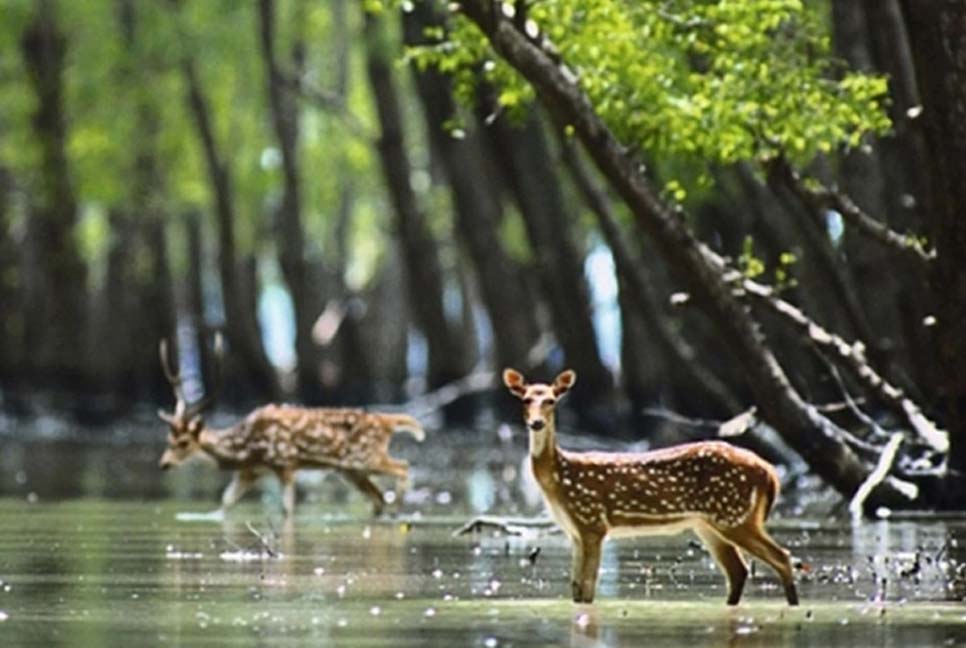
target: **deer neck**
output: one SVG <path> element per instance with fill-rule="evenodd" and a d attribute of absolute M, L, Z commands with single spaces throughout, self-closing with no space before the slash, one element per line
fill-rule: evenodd
<path fill-rule="evenodd" d="M 552 470 L 557 452 L 555 433 L 555 426 L 553 418 L 548 418 L 545 429 L 538 431 L 529 429 L 529 438 L 530 456 L 534 471 L 539 476 L 540 472 Z"/>
<path fill-rule="evenodd" d="M 199 433 L 198 441 L 202 450 L 221 465 L 233 465 L 241 462 L 242 458 L 238 453 L 239 445 L 231 443 L 231 439 L 240 432 L 240 424 L 226 428 L 213 428 L 205 425 Z"/>

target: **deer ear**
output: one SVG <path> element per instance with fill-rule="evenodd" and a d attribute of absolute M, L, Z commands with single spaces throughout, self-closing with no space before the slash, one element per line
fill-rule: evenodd
<path fill-rule="evenodd" d="M 555 395 L 559 397 L 569 391 L 576 382 L 576 373 L 572 370 L 568 369 L 558 375 L 555 379 L 552 387 Z"/>
<path fill-rule="evenodd" d="M 525 379 L 522 374 L 511 368 L 506 368 L 502 375 L 504 383 L 511 393 L 518 397 L 522 397 L 525 392 L 526 386 Z"/>
<path fill-rule="evenodd" d="M 203 418 L 202 414 L 196 414 L 190 419 L 188 423 L 187 428 L 192 437 L 197 438 L 200 434 L 201 429 L 204 427 Z"/>

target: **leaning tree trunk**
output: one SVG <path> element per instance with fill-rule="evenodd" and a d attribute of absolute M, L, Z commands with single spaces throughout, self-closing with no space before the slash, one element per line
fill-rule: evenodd
<path fill-rule="evenodd" d="M 225 336 L 230 347 L 229 372 L 235 380 L 235 387 L 245 392 L 244 385 L 254 391 L 257 398 L 263 400 L 275 398 L 279 391 L 272 368 L 264 352 L 254 309 L 246 308 L 240 292 L 234 230 L 235 212 L 230 169 L 220 156 L 213 129 L 209 107 L 192 61 L 186 58 L 181 63 L 187 89 L 188 104 L 201 142 L 211 186 L 218 237 L 218 263 L 225 321 Z"/>
<path fill-rule="evenodd" d="M 936 319 L 934 330 L 942 400 L 946 425 L 950 434 L 949 476 L 947 482 L 948 505 L 961 508 L 966 490 L 966 337 L 962 332 L 966 318 L 966 225 L 963 209 L 966 204 L 966 57 L 966 0 L 903 0 L 902 4 L 916 70 L 923 111 L 921 116 L 929 155 L 918 161 L 927 168 L 928 186 L 925 203 L 930 243 L 935 246 L 937 255 L 929 269 L 933 295 L 932 312 Z"/>
<path fill-rule="evenodd" d="M 841 430 L 798 394 L 763 338 L 758 324 L 734 293 L 734 287 L 726 278 L 727 268 L 722 260 L 696 239 L 686 222 L 672 209 L 661 201 L 635 161 L 598 116 L 587 98 L 551 57 L 504 17 L 495 4 L 487 0 L 464 0 L 461 6 L 466 15 L 479 26 L 497 52 L 535 87 L 538 97 L 560 120 L 570 125 L 602 173 L 628 205 L 642 231 L 650 235 L 669 263 L 685 281 L 700 305 L 716 325 L 723 345 L 735 353 L 746 375 L 761 414 L 809 464 L 814 471 L 842 493 L 853 494 L 869 474 L 869 470 L 842 440 Z M 876 487 L 866 502 L 869 506 L 909 506 L 909 500 L 893 479 L 888 478 Z"/>
<path fill-rule="evenodd" d="M 444 126 L 456 113 L 448 79 L 435 70 L 414 69 L 417 91 L 422 104 L 431 146 L 444 168 L 453 194 L 457 233 L 474 267 L 482 299 L 488 313 L 495 340 L 497 363 L 501 366 L 523 366 L 531 363 L 530 355 L 540 338 L 534 307 L 528 298 L 519 269 L 508 256 L 498 236 L 501 209 L 492 187 L 487 181 L 478 135 L 470 129 L 461 140 L 444 131 Z M 403 15 L 406 43 L 413 46 L 424 42 L 424 28 L 439 23 L 428 3 L 417 3 L 413 10 Z"/>
<path fill-rule="evenodd" d="M 283 187 L 282 201 L 277 210 L 278 257 L 283 276 L 293 303 L 295 317 L 298 390 L 303 400 L 316 403 L 319 399 L 318 353 L 312 340 L 312 328 L 318 312 L 312 306 L 313 299 L 310 293 L 309 271 L 305 258 L 305 236 L 301 216 L 301 183 L 299 177 L 298 144 L 299 130 L 297 101 L 286 89 L 276 49 L 274 18 L 274 0 L 259 0 L 259 33 L 266 73 L 267 90 L 272 122 L 282 159 Z M 296 43 L 294 57 L 296 61 L 300 58 L 300 45 Z"/>
<path fill-rule="evenodd" d="M 77 220 L 77 205 L 70 177 L 67 155 L 67 129 L 64 111 L 63 82 L 67 44 L 65 37 L 56 24 L 54 2 L 45 0 L 37 3 L 36 12 L 21 37 L 21 52 L 36 101 L 32 122 L 33 133 L 39 145 L 39 183 L 32 191 L 28 235 L 33 257 L 36 263 L 36 282 L 28 294 L 25 348 L 33 374 L 45 384 L 61 387 L 83 387 L 86 357 L 86 267 L 75 244 L 74 230 Z"/>
<path fill-rule="evenodd" d="M 470 370 L 458 334 L 447 320 L 444 308 L 444 282 L 436 243 L 410 183 L 411 169 L 405 146 L 400 103 L 390 65 L 392 58 L 380 19 L 367 12 L 365 26 L 368 75 L 382 131 L 377 144 L 384 175 L 394 208 L 396 232 L 400 242 L 405 266 L 410 309 L 425 338 L 428 349 L 428 365 L 427 380 L 429 388 L 437 388 L 461 377 Z"/>
<path fill-rule="evenodd" d="M 550 309 L 554 331 L 563 350 L 567 365 L 579 372 L 582 388 L 573 393 L 574 402 L 578 407 L 600 402 L 612 393 L 612 378 L 601 360 L 592 319 L 589 288 L 583 272 L 582 255 L 572 240 L 573 214 L 563 196 L 559 178 L 540 122 L 535 111 L 531 111 L 521 128 L 514 128 L 506 118 L 498 118 L 484 129 L 496 154 L 503 181 L 509 188 L 523 218 L 534 259 L 533 266 Z M 490 97 L 482 97 L 486 109 L 497 110 Z"/>
<path fill-rule="evenodd" d="M 740 400 L 731 387 L 722 381 L 709 369 L 703 365 L 695 350 L 673 327 L 665 317 L 653 287 L 655 283 L 643 261 L 636 259 L 624 238 L 609 198 L 591 177 L 573 144 L 565 141 L 562 145 L 563 159 L 579 192 L 596 218 L 605 241 L 612 253 L 619 282 L 621 310 L 632 323 L 625 336 L 635 333 L 655 338 L 663 353 L 662 360 L 657 363 L 667 373 L 676 372 L 687 376 L 686 381 L 695 385 L 701 399 L 716 413 L 725 416 L 733 416 L 743 408 Z M 641 343 L 625 340 L 627 360 L 647 364 L 651 360 L 640 353 Z M 646 375 L 647 370 L 625 365 L 625 374 L 632 376 Z M 636 383 L 630 391 L 632 396 L 645 393 L 643 386 Z"/>

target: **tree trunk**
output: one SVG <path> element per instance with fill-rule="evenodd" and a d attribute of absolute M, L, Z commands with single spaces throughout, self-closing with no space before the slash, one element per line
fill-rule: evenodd
<path fill-rule="evenodd" d="M 820 476 L 844 494 L 852 494 L 869 474 L 869 470 L 842 441 L 840 430 L 798 394 L 764 340 L 757 323 L 723 276 L 727 269 L 722 260 L 696 239 L 685 221 L 672 209 L 661 202 L 634 160 L 595 113 L 588 100 L 550 57 L 505 19 L 494 4 L 485 0 L 465 0 L 461 5 L 464 11 L 483 31 L 498 53 L 534 86 L 540 99 L 565 123 L 570 124 L 600 170 L 631 209 L 641 230 L 649 234 L 672 267 L 684 278 L 696 300 L 716 325 L 723 345 L 735 353 L 746 374 L 763 419 L 774 427 Z M 909 506 L 909 501 L 890 477 L 878 486 L 867 501 L 867 505 Z"/>
<path fill-rule="evenodd" d="M 18 373 L 23 325 L 22 318 L 23 314 L 20 296 L 20 281 L 18 263 L 19 254 L 12 229 L 11 203 L 10 198 L 13 191 L 13 176 L 7 168 L 0 164 L 0 303 L 3 307 L 0 311 L 0 389 L 13 383 Z"/>
<path fill-rule="evenodd" d="M 32 124 L 40 152 L 39 184 L 31 192 L 32 203 L 28 227 L 29 244 L 36 262 L 36 280 L 27 297 L 26 352 L 32 372 L 42 384 L 58 387 L 82 387 L 86 364 L 86 268 L 74 240 L 77 217 L 77 205 L 69 173 L 66 147 L 67 129 L 64 111 L 63 80 L 67 47 L 66 39 L 56 23 L 54 2 L 41 0 L 21 39 L 21 52 L 36 101 Z"/>
<path fill-rule="evenodd" d="M 129 341 L 129 348 L 120 357 L 120 374 L 114 377 L 121 381 L 114 390 L 121 394 L 128 392 L 125 402 L 145 398 L 157 403 L 169 397 L 169 387 L 158 366 L 157 341 L 174 335 L 176 317 L 167 249 L 164 215 L 161 210 L 164 182 L 157 158 L 157 140 L 160 129 L 160 119 L 156 108 L 142 86 L 147 86 L 153 80 L 144 73 L 157 68 L 155 60 L 146 60 L 136 39 L 138 21 L 137 6 L 133 0 L 122 0 L 118 5 L 118 21 L 126 53 L 119 70 L 119 93 L 132 92 L 137 137 L 131 142 L 132 150 L 130 194 L 121 214 L 124 229 L 130 229 L 125 244 L 126 262 L 120 271 L 128 284 L 127 295 L 129 310 L 120 318 L 111 317 L 105 333 Z M 117 281 L 109 272 L 108 282 Z"/>
<path fill-rule="evenodd" d="M 283 179 L 282 201 L 277 210 L 278 259 L 293 304 L 295 316 L 298 390 L 302 400 L 309 402 L 318 402 L 320 385 L 318 370 L 319 358 L 312 339 L 311 331 L 319 310 L 312 308 L 310 289 L 308 270 L 305 258 L 305 237 L 301 216 L 301 183 L 299 177 L 298 144 L 299 131 L 298 108 L 294 96 L 286 91 L 276 50 L 274 27 L 274 0 L 259 0 L 259 35 L 266 72 L 267 92 L 274 131 L 281 152 Z M 293 60 L 297 63 L 300 57 L 301 44 L 297 41 L 293 49 Z"/>
<path fill-rule="evenodd" d="M 924 200 L 927 193 L 928 178 L 926 166 L 919 162 L 929 158 L 920 119 L 911 119 L 909 111 L 921 105 L 906 28 L 898 0 L 863 0 L 870 52 L 874 69 L 889 76 L 890 96 L 892 100 L 888 108 L 895 132 L 894 137 L 883 138 L 876 143 L 882 162 L 884 201 L 889 207 L 888 213 L 890 224 L 897 231 L 922 232 L 926 218 Z M 901 339 L 904 346 L 906 364 L 911 368 L 912 376 L 909 382 L 917 385 L 922 393 L 936 393 L 940 388 L 935 365 L 931 331 L 921 324 L 930 309 L 928 278 L 917 272 L 892 273 L 904 298 L 898 301 L 902 327 Z"/>
<path fill-rule="evenodd" d="M 917 161 L 927 169 L 928 186 L 925 203 L 930 242 L 936 247 L 937 256 L 930 270 L 933 299 L 934 331 L 946 426 L 950 434 L 950 448 L 947 505 L 961 508 L 966 489 L 966 362 L 966 338 L 963 334 L 963 324 L 966 319 L 966 221 L 963 217 L 963 207 L 966 203 L 966 50 L 966 0 L 903 0 L 902 5 L 914 60 L 923 110 L 921 118 L 929 155 Z"/>
<path fill-rule="evenodd" d="M 230 170 L 220 156 L 214 134 L 208 105 L 192 61 L 186 57 L 181 63 L 186 85 L 188 103 L 201 143 L 210 180 L 218 238 L 218 265 L 225 320 L 225 334 L 229 347 L 228 370 L 239 393 L 251 389 L 260 400 L 275 398 L 279 392 L 273 370 L 264 352 L 255 311 L 244 307 L 240 294 L 234 230 L 235 213 Z M 232 359 L 237 358 L 237 364 Z"/>
<path fill-rule="evenodd" d="M 600 358 L 591 312 L 589 289 L 583 272 L 582 255 L 569 234 L 573 223 L 573 214 L 562 195 L 560 183 L 542 126 L 535 111 L 530 111 L 522 128 L 513 128 L 506 118 L 498 118 L 484 129 L 498 160 L 503 182 L 508 186 L 523 218 L 534 260 L 533 266 L 550 309 L 554 331 L 563 350 L 566 364 L 577 371 L 583 387 L 572 394 L 578 408 L 602 401 L 612 393 L 613 379 Z M 488 111 L 497 109 L 490 97 L 483 97 L 484 106 Z"/>
<path fill-rule="evenodd" d="M 666 375 L 673 372 L 689 374 L 688 381 L 696 386 L 700 398 L 718 414 L 725 416 L 737 414 L 743 407 L 731 388 L 704 366 L 694 350 L 665 318 L 653 289 L 654 281 L 643 262 L 635 259 L 620 230 L 617 218 L 605 193 L 592 179 L 572 144 L 563 144 L 563 157 L 578 189 L 597 219 L 598 225 L 613 256 L 619 281 L 621 308 L 628 318 L 630 326 L 625 326 L 625 335 L 639 335 L 656 339 L 667 360 L 656 364 L 664 370 L 657 375 Z M 653 363 L 652 358 L 643 356 L 637 347 L 641 346 L 640 342 L 626 341 L 628 359 L 647 364 Z M 624 372 L 631 376 L 640 376 L 646 372 L 627 365 Z M 633 385 L 632 394 L 649 392 L 641 385 Z"/>
<path fill-rule="evenodd" d="M 498 225 L 501 219 L 501 209 L 492 186 L 487 181 L 478 135 L 471 128 L 461 140 L 444 131 L 444 126 L 456 113 L 448 79 L 435 70 L 414 70 L 417 90 L 422 104 L 431 146 L 443 166 L 453 193 L 457 233 L 470 258 L 477 277 L 482 298 L 493 330 L 496 361 L 500 367 L 513 366 L 525 368 L 533 362 L 530 356 L 539 339 L 539 333 L 534 306 L 528 297 L 519 268 L 509 258 L 498 236 Z M 441 24 L 428 3 L 417 3 L 412 11 L 403 15 L 406 43 L 412 45 L 424 43 L 423 27 Z"/>
<path fill-rule="evenodd" d="M 908 298 L 910 285 L 917 279 L 915 272 L 902 273 L 902 278 L 887 270 L 895 263 L 893 252 L 876 243 L 863 233 L 848 227 L 845 232 L 844 249 L 850 274 L 862 289 L 858 296 L 869 331 L 857 330 L 862 340 L 869 344 L 869 354 L 876 364 L 889 370 L 892 375 L 909 373 L 900 363 L 902 320 L 894 316 L 899 304 Z M 839 173 L 839 184 L 866 211 L 884 220 L 900 201 L 899 195 L 887 195 L 887 165 L 878 148 L 858 148 L 843 156 Z M 869 49 L 868 26 L 862 2 L 834 2 L 833 7 L 833 43 L 838 54 L 854 69 L 868 71 L 872 70 L 872 57 Z M 885 201 L 892 197 L 891 205 Z"/>
<path fill-rule="evenodd" d="M 416 323 L 425 337 L 428 348 L 427 384 L 431 388 L 436 388 L 462 377 L 470 369 L 457 333 L 447 319 L 444 307 L 444 280 L 436 244 L 410 183 L 411 169 L 405 146 L 399 99 L 390 68 L 392 58 L 380 19 L 367 12 L 365 27 L 368 74 L 381 127 L 381 134 L 377 144 L 384 175 L 394 208 L 395 228 L 400 244 L 405 267 L 410 307 Z"/>
<path fill-rule="evenodd" d="M 194 349 L 204 349 L 210 332 L 206 316 L 205 301 L 203 285 L 205 249 L 202 228 L 202 214 L 191 211 L 184 214 L 181 220 L 187 255 L 186 271 L 179 288 L 180 306 L 179 319 L 184 319 L 192 330 L 194 339 Z M 201 377 L 205 385 L 213 385 L 212 365 L 201 361 Z M 204 359 L 206 354 L 199 354 L 200 359 Z"/>

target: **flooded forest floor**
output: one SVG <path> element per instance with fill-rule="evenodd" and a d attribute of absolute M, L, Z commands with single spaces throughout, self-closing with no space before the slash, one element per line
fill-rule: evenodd
<path fill-rule="evenodd" d="M 563 536 L 542 529 L 511 537 L 488 530 L 463 536 L 453 533 L 476 514 L 534 517 L 542 514 L 539 496 L 526 475 L 524 440 L 502 428 L 427 440 L 421 447 L 405 438 L 394 441 L 393 454 L 412 462 L 412 485 L 390 515 L 372 518 L 367 501 L 337 476 L 305 472 L 299 484 L 300 499 L 294 520 L 283 520 L 277 484 L 270 478 L 223 518 L 209 514 L 229 476 L 200 461 L 164 474 L 156 466 L 164 437 L 93 441 L 7 430 L 0 438 L 0 644 L 7 646 L 205 645 L 317 644 L 373 646 L 673 646 L 690 642 L 743 646 L 899 646 L 966 645 L 966 518 L 889 519 L 855 524 L 834 514 L 834 499 L 813 484 L 797 492 L 789 488 L 769 526 L 796 559 L 802 606 L 789 609 L 771 572 L 757 564 L 740 606 L 725 607 L 725 582 L 704 550 L 690 534 L 607 543 L 596 604 L 576 606 L 569 600 L 569 546 Z"/>

